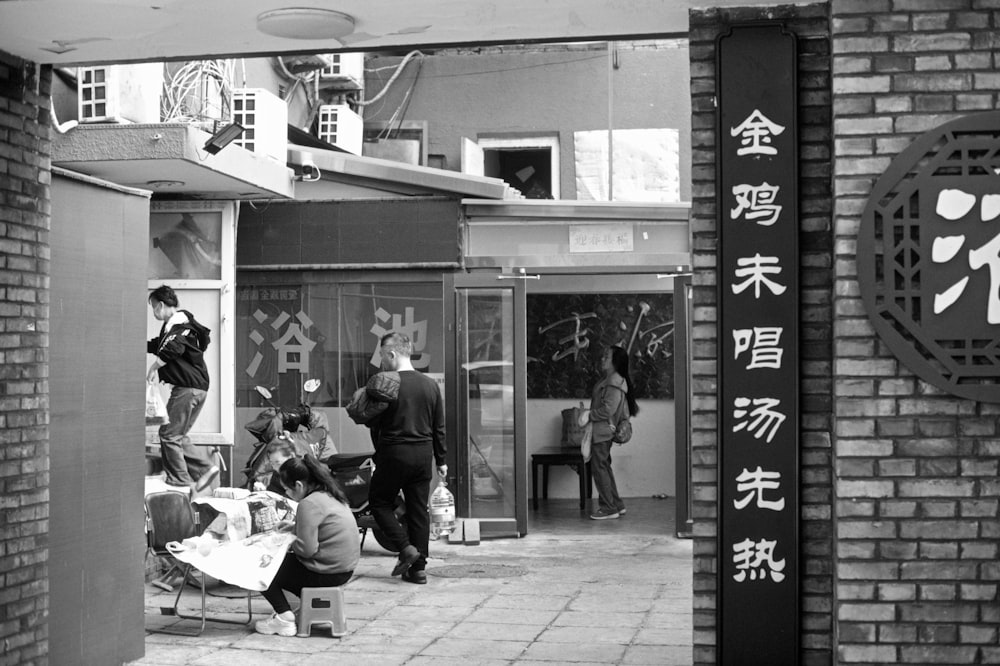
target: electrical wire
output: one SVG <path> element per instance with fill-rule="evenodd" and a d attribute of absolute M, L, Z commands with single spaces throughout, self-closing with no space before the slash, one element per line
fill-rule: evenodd
<path fill-rule="evenodd" d="M 421 59 L 425 57 L 422 52 L 416 50 L 408 53 L 396 67 L 396 70 L 389 80 L 376 96 L 370 99 L 364 100 L 359 100 L 356 102 L 359 107 L 363 107 L 371 104 L 378 100 L 385 95 L 411 59 L 419 55 Z"/>
<path fill-rule="evenodd" d="M 163 97 L 161 101 L 161 116 L 165 122 L 192 122 L 224 119 L 229 115 L 235 65 L 234 61 L 228 60 L 188 61 L 171 74 L 165 83 Z"/>

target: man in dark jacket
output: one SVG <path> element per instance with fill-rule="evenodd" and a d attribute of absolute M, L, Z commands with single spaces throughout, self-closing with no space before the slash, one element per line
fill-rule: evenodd
<path fill-rule="evenodd" d="M 147 382 L 154 383 L 158 380 L 172 385 L 167 407 L 169 423 L 160 426 L 159 433 L 165 480 L 168 485 L 193 487 L 200 492 L 212 484 L 219 475 L 219 468 L 212 464 L 212 456 L 206 447 L 193 445 L 188 435 L 204 404 L 209 386 L 209 377 L 203 354 L 207 338 L 201 335 L 206 329 L 198 324 L 190 312 L 178 309 L 178 299 L 172 287 L 162 285 L 151 293 L 148 300 L 156 319 L 163 322 L 159 335 L 147 342 L 147 352 L 156 356 L 147 373 Z"/>
<path fill-rule="evenodd" d="M 446 477 L 447 473 L 443 398 L 435 381 L 414 369 L 411 362 L 412 344 L 406 335 L 393 332 L 382 337 L 380 350 L 383 368 L 399 373 L 398 395 L 374 421 L 372 427 L 376 433 L 375 469 L 369 490 L 370 505 L 376 522 L 400 554 L 392 575 L 402 575 L 402 579 L 410 583 L 423 584 L 427 581 L 425 570 L 429 544 L 430 521 L 428 511 L 428 500 L 435 462 L 439 476 Z M 406 530 L 401 526 L 394 514 L 396 498 L 401 489 L 404 497 L 406 510 Z"/>

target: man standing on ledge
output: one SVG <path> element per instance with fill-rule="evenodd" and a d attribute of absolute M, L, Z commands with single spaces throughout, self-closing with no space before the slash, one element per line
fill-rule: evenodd
<path fill-rule="evenodd" d="M 197 492 L 202 492 L 214 483 L 220 472 L 219 467 L 213 465 L 206 447 L 192 445 L 188 435 L 204 404 L 209 386 L 209 374 L 202 355 L 208 343 L 209 331 L 195 320 L 190 312 L 178 309 L 178 299 L 172 287 L 163 284 L 150 294 L 148 301 L 157 320 L 164 322 L 159 335 L 147 342 L 147 352 L 156 356 L 147 373 L 147 382 L 154 383 L 159 380 L 172 385 L 167 407 L 169 422 L 159 427 L 161 455 L 167 485 L 193 488 Z"/>
<path fill-rule="evenodd" d="M 372 513 L 378 525 L 400 554 L 391 575 L 401 575 L 404 581 L 416 584 L 425 584 L 427 580 L 425 569 L 429 546 L 430 519 L 428 511 L 428 501 L 433 474 L 432 465 L 436 463 L 439 476 L 444 479 L 447 474 L 443 399 L 435 381 L 414 369 L 411 361 L 412 343 L 405 334 L 390 332 L 381 338 L 380 349 L 383 369 L 399 372 L 400 383 L 398 396 L 376 420 L 372 427 L 377 433 L 375 448 L 375 470 L 371 481 L 369 496 Z M 396 498 L 401 489 L 404 495 L 406 514 L 406 530 L 401 526 L 394 514 Z"/>

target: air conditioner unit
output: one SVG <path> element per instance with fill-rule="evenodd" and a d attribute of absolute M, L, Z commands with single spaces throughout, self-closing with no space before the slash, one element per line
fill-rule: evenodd
<path fill-rule="evenodd" d="M 78 67 L 78 120 L 82 123 L 108 122 L 121 123 L 160 123 L 160 105 L 164 80 L 163 63 L 143 63 L 145 64 Z"/>
<path fill-rule="evenodd" d="M 330 65 L 320 70 L 320 84 L 325 87 L 334 87 L 340 89 L 352 89 L 359 90 L 364 88 L 364 53 L 333 53 L 322 56 L 330 61 Z"/>
<path fill-rule="evenodd" d="M 259 155 L 270 157 L 282 163 L 286 163 L 288 139 L 288 111 L 286 102 L 267 90 L 255 88 L 241 88 L 232 90 L 232 120 L 245 128 L 244 133 L 233 142 Z"/>
<path fill-rule="evenodd" d="M 347 105 L 320 105 L 318 119 L 318 138 L 353 154 L 362 155 L 363 133 L 363 121 L 361 116 L 355 112 Z"/>

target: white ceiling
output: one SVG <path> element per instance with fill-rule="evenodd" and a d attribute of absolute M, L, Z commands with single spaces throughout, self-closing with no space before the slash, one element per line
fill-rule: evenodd
<path fill-rule="evenodd" d="M 47 0 L 0 0 L 0 50 L 43 64 L 65 65 L 288 53 L 327 52 L 343 48 L 368 51 L 462 44 L 531 41 L 555 41 L 687 35 L 689 8 L 766 3 L 729 0 L 338 0 L 332 3 L 315 0 Z M 332 40 L 305 40 L 271 37 L 258 31 L 255 18 L 263 12 L 284 7 L 321 7 L 346 13 L 355 19 L 355 31 L 340 43 Z"/>

